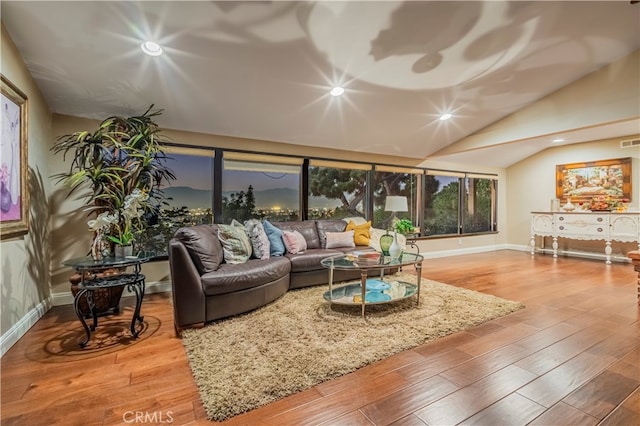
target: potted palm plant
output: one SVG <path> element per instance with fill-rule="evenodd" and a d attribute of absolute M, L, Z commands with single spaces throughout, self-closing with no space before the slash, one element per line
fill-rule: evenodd
<path fill-rule="evenodd" d="M 165 199 L 161 186 L 175 179 L 174 173 L 166 166 L 166 158 L 159 128 L 154 120 L 163 110 L 153 110 L 152 104 L 142 115 L 128 117 L 112 116 L 102 121 L 95 131 L 80 131 L 58 137 L 52 149 L 55 154 L 62 153 L 64 159 L 70 156 L 70 170 L 53 176 L 70 189 L 67 197 L 80 188 L 88 188 L 88 228 L 94 232 L 91 254 L 94 259 L 99 259 L 104 255 L 111 252 L 111 246 L 130 246 L 138 233 L 143 232 L 150 223 L 150 218 L 156 217 Z"/>

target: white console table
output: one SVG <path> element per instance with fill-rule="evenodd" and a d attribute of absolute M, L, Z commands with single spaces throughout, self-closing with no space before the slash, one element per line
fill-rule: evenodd
<path fill-rule="evenodd" d="M 607 265 L 611 263 L 611 241 L 632 242 L 637 242 L 640 250 L 640 212 L 531 212 L 531 255 L 535 254 L 536 249 L 535 242 L 535 236 L 549 237 L 553 239 L 552 245 L 553 257 L 557 257 L 558 251 L 558 237 L 580 240 L 605 240 L 605 256 Z"/>

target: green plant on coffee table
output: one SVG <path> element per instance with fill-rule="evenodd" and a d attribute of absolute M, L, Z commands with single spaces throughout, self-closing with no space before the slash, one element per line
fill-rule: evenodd
<path fill-rule="evenodd" d="M 402 234 L 407 234 L 412 233 L 415 228 L 412 222 L 408 219 L 399 219 L 394 222 L 394 229 L 398 232 Z"/>

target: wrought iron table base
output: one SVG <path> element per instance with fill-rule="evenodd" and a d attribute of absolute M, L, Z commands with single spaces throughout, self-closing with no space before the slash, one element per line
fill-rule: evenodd
<path fill-rule="evenodd" d="M 127 289 L 135 294 L 136 298 L 136 303 L 131 323 L 130 330 L 133 337 L 137 339 L 139 332 L 136 327 L 136 321 L 142 325 L 144 317 L 140 315 L 141 307 L 145 291 L 145 275 L 138 273 L 132 274 L 123 274 L 115 276 L 102 278 L 97 278 L 93 280 L 85 281 L 82 288 L 76 295 L 74 299 L 74 310 L 81 322 L 86 334 L 85 338 L 79 345 L 84 348 L 88 343 L 91 336 L 91 331 L 95 331 L 98 325 L 98 316 L 93 298 L 94 291 L 103 288 L 122 286 L 127 286 Z M 86 297 L 87 304 L 91 313 L 92 325 L 88 325 L 84 315 L 81 311 L 80 304 L 81 297 Z"/>

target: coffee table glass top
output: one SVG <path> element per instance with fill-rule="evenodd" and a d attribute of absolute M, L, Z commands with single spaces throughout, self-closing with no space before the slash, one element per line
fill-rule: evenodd
<path fill-rule="evenodd" d="M 326 258 L 321 261 L 322 267 L 338 269 L 344 270 L 361 269 L 373 270 L 371 269 L 384 269 L 392 267 L 396 267 L 412 265 L 423 261 L 423 256 L 413 253 L 405 252 L 398 258 L 393 258 L 386 256 L 381 256 L 376 260 L 364 258 L 362 256 L 373 252 L 362 251 L 362 252 L 355 251 L 350 253 L 334 255 Z"/>
<path fill-rule="evenodd" d="M 377 278 L 368 278 L 366 282 L 365 304 L 375 304 L 386 303 L 407 298 L 416 294 L 418 287 L 414 284 L 394 280 L 393 277 L 388 277 L 384 280 Z M 362 288 L 360 282 L 339 287 L 335 287 L 323 294 L 324 299 L 332 303 L 346 305 L 362 305 Z"/>

